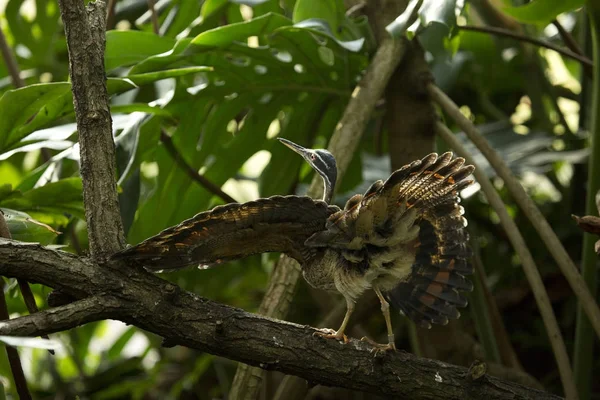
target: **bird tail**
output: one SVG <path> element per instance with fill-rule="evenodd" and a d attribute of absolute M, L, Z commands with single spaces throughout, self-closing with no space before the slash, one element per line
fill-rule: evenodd
<path fill-rule="evenodd" d="M 405 202 L 407 208 L 414 208 L 418 210 L 418 217 L 415 223 L 419 228 L 416 257 L 407 279 L 385 294 L 388 300 L 421 326 L 430 327 L 432 323 L 445 324 L 451 319 L 459 318 L 460 314 L 456 307 L 466 307 L 467 299 L 461 295 L 460 291 L 471 291 L 473 287 L 471 281 L 464 276 L 472 273 L 472 268 L 468 262 L 471 252 L 468 243 L 469 238 L 466 229 L 466 220 L 463 216 L 464 210 L 459 204 L 459 191 L 473 182 L 465 179 L 473 172 L 474 166 L 463 166 L 465 159 L 459 158 L 452 159 L 452 153 L 445 153 L 439 157 L 430 155 L 396 172 L 385 184 L 398 186 L 398 198 Z"/>

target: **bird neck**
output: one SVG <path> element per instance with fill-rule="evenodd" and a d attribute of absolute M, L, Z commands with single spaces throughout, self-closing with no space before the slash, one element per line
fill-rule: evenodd
<path fill-rule="evenodd" d="M 329 205 L 331 201 L 333 196 L 333 186 L 329 179 L 327 177 L 323 176 L 324 189 L 323 192 L 323 199 L 321 199 Z"/>

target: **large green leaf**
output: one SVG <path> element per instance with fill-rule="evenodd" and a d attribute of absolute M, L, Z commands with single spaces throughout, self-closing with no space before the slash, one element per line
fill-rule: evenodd
<path fill-rule="evenodd" d="M 49 226 L 34 219 L 26 213 L 6 208 L 0 209 L 0 210 L 4 215 L 10 234 L 11 232 L 12 239 L 25 242 L 36 242 L 45 245 L 49 244 L 60 234 Z"/>
<path fill-rule="evenodd" d="M 54 83 L 32 85 L 19 89 L 8 91 L 0 99 L 0 154 L 19 146 L 30 143 L 19 143 L 25 136 L 36 130 L 48 125 L 52 122 L 73 112 L 72 94 L 70 84 L 66 82 Z M 138 74 L 134 74 L 121 78 L 109 78 L 106 83 L 109 94 L 121 93 L 162 79 L 177 77 L 211 70 L 210 67 L 193 66 L 191 67 L 153 71 Z"/>
<path fill-rule="evenodd" d="M 203 50 L 216 47 L 227 45 L 236 40 L 243 40 L 250 36 L 255 36 L 262 35 L 273 32 L 276 29 L 283 26 L 288 26 L 291 24 L 290 20 L 279 14 L 272 13 L 244 22 L 236 23 L 210 30 L 199 35 L 192 40 L 189 46 L 197 46 L 193 51 L 198 51 L 198 47 Z"/>
<path fill-rule="evenodd" d="M 532 1 L 524 5 L 516 7 L 508 6 L 502 8 L 502 11 L 521 22 L 533 24 L 546 25 L 556 18 L 559 14 L 570 11 L 573 11 L 584 6 L 585 0 L 532 0 Z"/>
<path fill-rule="evenodd" d="M 70 84 L 65 82 L 31 85 L 20 89 L 8 91 L 0 98 L 0 153 L 9 149 L 27 134 L 44 126 L 50 122 L 68 113 L 72 108 L 72 100 Z"/>
<path fill-rule="evenodd" d="M 339 28 L 345 18 L 345 13 L 346 9 L 342 0 L 297 0 L 294 7 L 293 18 L 294 23 L 315 18 L 322 19 L 328 23 L 333 32 L 339 32 Z"/>
<path fill-rule="evenodd" d="M 41 187 L 29 190 L 24 192 L 16 191 L 5 192 L 4 195 L 0 195 L 0 206 L 28 213 L 32 217 L 41 222 L 51 225 L 63 225 L 67 223 L 70 215 L 84 219 L 84 214 L 82 198 L 82 184 L 80 178 L 67 178 L 58 181 L 49 183 Z"/>
<path fill-rule="evenodd" d="M 160 54 L 170 50 L 175 45 L 176 40 L 171 38 L 160 36 L 153 33 L 138 31 L 115 31 L 114 30 L 106 32 L 106 39 L 107 43 L 105 55 L 105 67 L 108 72 L 117 67 L 131 65 L 153 55 Z"/>
<path fill-rule="evenodd" d="M 177 89 L 174 98 L 166 108 L 180 123 L 172 130 L 173 141 L 184 159 L 195 169 L 202 168 L 204 175 L 219 186 L 236 174 L 247 159 L 260 150 L 271 149 L 275 152 L 275 160 L 285 158 L 286 167 L 280 170 L 267 170 L 267 177 L 272 174 L 272 180 L 261 179 L 260 186 L 265 195 L 285 192 L 289 189 L 301 160 L 285 153 L 284 148 L 265 136 L 272 121 L 281 120 L 280 135 L 284 137 L 300 137 L 308 132 L 318 131 L 319 121 L 333 103 L 338 110 L 342 109 L 367 62 L 366 55 L 349 50 L 329 34 L 313 27 L 292 26 L 291 21 L 277 14 L 266 14 L 251 21 L 230 25 L 204 32 L 185 45 L 185 41 L 179 41 L 168 55 L 152 56 L 132 68 L 132 75 L 169 68 L 173 66 L 206 65 L 213 67 L 214 71 L 204 73 L 189 87 L 190 82 L 181 79 L 182 89 Z M 152 159 L 157 164 L 159 172 L 153 194 L 143 200 L 128 236 L 132 242 L 137 242 L 214 204 L 213 194 L 192 181 L 163 149 L 159 148 Z M 250 47 L 243 42 L 250 36 L 259 36 L 264 46 Z M 338 118 L 323 134 L 330 135 Z M 291 174 L 286 178 L 280 173 L 285 168 Z M 149 217 L 154 224 L 144 224 Z"/>

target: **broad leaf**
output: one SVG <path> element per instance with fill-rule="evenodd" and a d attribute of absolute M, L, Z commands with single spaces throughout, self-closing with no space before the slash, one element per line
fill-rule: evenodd
<path fill-rule="evenodd" d="M 502 8 L 502 11 L 523 23 L 538 24 L 542 26 L 546 25 L 556 18 L 559 14 L 570 11 L 574 11 L 579 8 L 583 7 L 585 0 L 532 0 L 532 1 L 524 5 L 516 7 L 507 6 Z"/>
<path fill-rule="evenodd" d="M 6 208 L 2 208 L 0 210 L 4 215 L 10 234 L 11 232 L 12 239 L 25 242 L 36 242 L 45 245 L 49 244 L 61 233 L 56 231 L 51 227 L 34 219 L 26 213 Z"/>
<path fill-rule="evenodd" d="M 0 99 L 0 154 L 22 145 L 19 141 L 30 133 L 47 125 L 56 120 L 73 112 L 72 96 L 70 84 L 66 82 L 59 83 L 38 84 L 6 92 Z M 177 77 L 212 70 L 208 67 L 195 66 L 191 67 L 154 71 L 148 71 L 144 73 L 134 74 L 121 78 L 109 78 L 106 83 L 109 94 L 121 93 L 162 79 Z"/>
<path fill-rule="evenodd" d="M 82 199 L 82 184 L 80 178 L 68 178 L 55 182 L 49 183 L 41 187 L 29 190 L 22 193 L 19 191 L 11 191 L 0 196 L 0 206 L 21 211 L 26 212 L 34 218 L 41 222 L 52 225 L 66 225 L 71 215 L 85 220 Z"/>
<path fill-rule="evenodd" d="M 106 33 L 106 39 L 107 43 L 105 55 L 105 67 L 107 72 L 117 67 L 132 65 L 150 56 L 163 53 L 168 51 L 175 45 L 176 40 L 171 38 L 159 36 L 153 33 L 137 31 L 119 31 L 111 30 Z"/>

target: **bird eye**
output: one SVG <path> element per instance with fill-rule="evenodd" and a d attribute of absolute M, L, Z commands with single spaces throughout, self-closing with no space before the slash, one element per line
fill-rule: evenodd
<path fill-rule="evenodd" d="M 316 157 L 313 153 L 311 156 L 311 160 L 313 161 L 316 160 Z"/>

